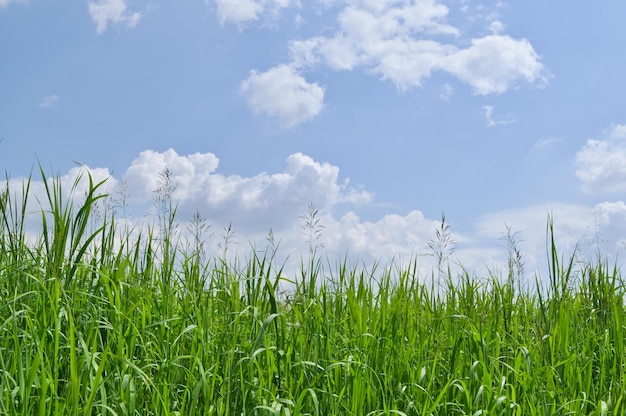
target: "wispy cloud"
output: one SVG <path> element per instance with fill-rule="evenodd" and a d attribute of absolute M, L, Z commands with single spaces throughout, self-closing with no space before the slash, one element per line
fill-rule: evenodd
<path fill-rule="evenodd" d="M 550 148 L 556 145 L 557 143 L 561 142 L 561 139 L 557 137 L 547 137 L 539 139 L 533 146 L 533 149 L 540 150 Z"/>
<path fill-rule="evenodd" d="M 88 3 L 88 10 L 92 19 L 96 24 L 96 29 L 98 34 L 102 33 L 106 30 L 109 23 L 118 24 L 125 24 L 129 27 L 135 27 L 139 22 L 142 16 L 139 12 L 131 12 L 127 10 L 128 8 L 125 0 L 100 0 L 96 2 L 92 1 Z"/>
<path fill-rule="evenodd" d="M 39 101 L 38 106 L 41 108 L 46 109 L 50 108 L 55 107 L 58 102 L 59 98 L 57 95 L 48 95 L 41 100 Z"/>
<path fill-rule="evenodd" d="M 218 18 L 223 23 L 233 23 L 239 25 L 258 20 L 261 16 L 266 15 L 275 16 L 283 9 L 292 6 L 296 6 L 300 4 L 297 0 L 214 0 L 216 5 Z"/>
<path fill-rule="evenodd" d="M 501 22 L 497 20 L 495 20 L 489 25 L 489 29 L 492 33 L 497 35 L 503 32 L 504 32 L 505 28 L 504 24 Z"/>
<path fill-rule="evenodd" d="M 11 3 L 22 3 L 26 4 L 27 2 L 27 0 L 0 0 L 0 8 L 4 8 L 8 7 Z"/>
<path fill-rule="evenodd" d="M 485 112 L 485 117 L 487 122 L 487 126 L 491 127 L 499 125 L 504 125 L 509 124 L 515 122 L 515 119 L 511 115 L 507 115 L 503 117 L 496 118 L 494 116 L 495 106 L 487 105 L 482 107 Z"/>
<path fill-rule="evenodd" d="M 621 140 L 622 139 L 626 139 L 626 125 L 622 124 L 613 124 L 608 130 L 608 137 L 611 139 Z"/>
<path fill-rule="evenodd" d="M 442 87 L 442 91 L 439 97 L 445 101 L 448 101 L 454 92 L 454 87 L 453 87 L 449 84 L 444 84 Z"/>

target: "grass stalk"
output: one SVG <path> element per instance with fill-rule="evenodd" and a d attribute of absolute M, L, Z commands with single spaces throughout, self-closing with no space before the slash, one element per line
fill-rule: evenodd
<path fill-rule="evenodd" d="M 226 229 L 220 256 L 203 256 L 200 239 L 186 247 L 178 243 L 175 202 L 163 198 L 163 221 L 130 240 L 127 229 L 118 234 L 115 213 L 105 213 L 95 228 L 87 227 L 95 204 L 102 199 L 103 184 L 87 176 L 77 179 L 67 194 L 57 179 L 46 180 L 41 239 L 29 240 L 25 228 L 30 181 L 15 195 L 6 186 L 0 194 L 0 410 L 4 414 L 214 415 L 250 414 L 255 415 L 508 415 L 625 414 L 624 285 L 619 268 L 600 257 L 578 269 L 573 256 L 565 261 L 556 249 L 552 220 L 547 225 L 549 267 L 546 282 L 537 274 L 536 291 L 519 286 L 521 263 L 510 262 L 507 275 L 477 276 L 464 269 L 455 277 L 445 265 L 451 239 L 443 217 L 438 236 L 442 241 L 438 284 L 424 283 L 416 258 L 405 265 L 351 265 L 348 256 L 334 264 L 322 263 L 320 214 L 311 207 L 304 222 L 310 250 L 301 263 L 302 280 L 288 281 L 275 261 L 277 245 L 264 252 L 253 249 L 245 261 L 226 253 L 234 235 L 232 229 Z M 85 182 L 86 198 L 79 204 L 68 198 Z M 508 240 L 512 260 L 521 259 L 513 240 Z M 286 295 L 281 288 L 286 282 L 294 287 Z M 173 184 L 162 185 L 171 198 Z"/>

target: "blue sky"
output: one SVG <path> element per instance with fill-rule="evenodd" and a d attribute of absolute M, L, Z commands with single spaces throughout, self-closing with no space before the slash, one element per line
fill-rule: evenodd
<path fill-rule="evenodd" d="M 580 3 L 531 0 L 520 2 L 456 0 L 193 0 L 182 2 L 115 0 L 52 2 L 36 0 L 0 0 L 0 167 L 18 182 L 39 162 L 51 172 L 71 178 L 78 163 L 109 179 L 111 192 L 125 180 L 132 203 L 143 207 L 150 202 L 160 172 L 167 166 L 174 174 L 182 219 L 197 210 L 217 229 L 231 222 L 243 242 L 261 238 L 270 228 L 289 245 L 301 237 L 299 224 L 309 202 L 319 209 L 325 225 L 324 243 L 328 251 L 385 259 L 425 252 L 443 211 L 453 229 L 459 261 L 471 267 L 500 265 L 506 256 L 499 240 L 507 225 L 520 232 L 525 259 L 532 269 L 545 257 L 545 224 L 549 211 L 554 215 L 561 246 L 566 249 L 600 240 L 608 254 L 623 252 L 626 235 L 626 115 L 622 101 L 626 94 L 624 2 Z"/>

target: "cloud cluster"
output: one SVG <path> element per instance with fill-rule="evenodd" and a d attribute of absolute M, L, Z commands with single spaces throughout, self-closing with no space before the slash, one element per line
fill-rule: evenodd
<path fill-rule="evenodd" d="M 296 6 L 299 4 L 297 0 L 215 0 L 219 20 L 223 23 L 227 23 L 242 24 L 257 20 L 264 15 L 274 15 L 279 14 L 280 10 L 291 6 Z"/>
<path fill-rule="evenodd" d="M 513 38 L 503 33 L 504 25 L 498 22 L 491 22 L 490 29 L 492 34 L 467 40 L 462 39 L 460 30 L 446 22 L 450 9 L 436 0 L 389 0 L 385 1 L 347 0 L 326 3 L 326 11 L 336 12 L 337 8 L 332 6 L 340 6 L 333 34 L 317 36 L 289 42 L 290 62 L 273 68 L 264 73 L 253 72 L 247 83 L 253 80 L 262 80 L 266 91 L 282 90 L 284 80 L 297 79 L 308 88 L 308 98 L 315 103 L 315 108 L 321 108 L 323 98 L 322 89 L 315 84 L 306 83 L 300 73 L 322 64 L 335 71 L 349 71 L 360 69 L 391 82 L 402 92 L 419 86 L 436 71 L 449 74 L 471 87 L 474 94 L 481 95 L 502 93 L 522 83 L 536 84 L 540 85 L 546 82 L 545 69 L 529 40 Z M 259 102 L 250 97 L 254 91 L 245 91 L 248 95 L 248 104 L 253 110 L 280 118 L 285 110 L 283 94 L 278 94 L 276 99 L 264 95 L 263 110 L 259 110 Z M 290 123 L 284 123 L 286 128 L 314 117 L 318 112 L 312 111 L 312 106 L 302 106 L 302 116 L 289 115 Z"/>
<path fill-rule="evenodd" d="M 581 150 L 576 154 L 576 175 L 580 181 L 583 191 L 590 194 L 618 194 L 626 191 L 626 125 L 617 124 L 611 127 L 607 134 L 605 139 L 589 139 Z"/>
<path fill-rule="evenodd" d="M 141 18 L 141 14 L 137 12 L 129 12 L 125 0 L 99 0 L 97 1 L 90 1 L 88 4 L 88 10 L 92 19 L 96 24 L 97 28 L 96 29 L 98 34 L 102 33 L 106 30 L 109 23 L 118 24 L 125 24 L 131 28 L 136 26 L 139 22 Z"/>
<path fill-rule="evenodd" d="M 313 203 L 319 214 L 323 228 L 319 242 L 330 256 L 348 254 L 353 259 L 361 259 L 370 264 L 377 260 L 387 264 L 394 259 L 407 260 L 415 257 L 427 272 L 435 263 L 427 244 L 435 237 L 435 230 L 442 223 L 437 219 L 430 219 L 417 209 L 404 214 L 390 213 L 376 220 L 362 220 L 357 213 L 360 206 L 373 202 L 373 195 L 365 190 L 351 187 L 347 179 L 341 179 L 339 167 L 317 161 L 301 153 L 290 154 L 281 172 L 261 173 L 249 177 L 219 174 L 219 159 L 212 153 L 181 155 L 170 149 L 164 152 L 144 151 L 130 165 L 123 177 L 136 203 L 150 203 L 159 184 L 159 173 L 168 167 L 177 186 L 174 196 L 178 202 L 180 219 L 189 219 L 196 210 L 218 228 L 232 224 L 237 233 L 252 241 L 263 242 L 270 228 L 296 258 L 306 251 L 307 242 L 301 226 L 309 204 Z M 546 227 L 548 216 L 553 215 L 558 250 L 569 255 L 578 243 L 582 258 L 592 256 L 599 240 L 605 241 L 609 255 L 621 249 L 626 240 L 626 206 L 622 201 L 598 203 L 594 206 L 557 202 L 534 205 L 486 214 L 464 232 L 459 234 L 452 223 L 452 238 L 458 244 L 452 259 L 470 270 L 480 271 L 488 267 L 506 267 L 506 252 L 502 238 L 507 226 L 514 231 L 521 231 L 520 245 L 528 273 L 545 272 L 546 250 Z"/>
<path fill-rule="evenodd" d="M 155 222 L 157 213 L 152 208 L 156 191 L 160 185 L 160 175 L 167 167 L 175 188 L 173 199 L 177 206 L 177 221 L 182 225 L 178 229 L 184 242 L 188 222 L 196 211 L 212 226 L 212 233 L 217 234 L 231 223 L 244 252 L 248 240 L 262 249 L 270 227 L 283 248 L 281 255 L 293 257 L 295 271 L 299 259 L 308 252 L 307 230 L 303 229 L 310 203 L 315 208 L 321 229 L 320 244 L 329 256 L 349 254 L 349 259 L 371 265 L 377 260 L 387 265 L 393 260 L 407 260 L 424 252 L 438 222 L 426 219 L 420 211 L 412 211 L 405 215 L 389 214 L 376 221 L 362 221 L 353 210 L 372 201 L 373 195 L 369 192 L 351 187 L 347 179 L 340 179 L 339 168 L 330 164 L 318 162 L 301 153 L 290 154 L 282 171 L 275 173 L 260 173 L 254 176 L 224 175 L 218 172 L 219 160 L 213 153 L 198 153 L 181 156 L 171 149 L 163 152 L 148 150 L 141 152 L 120 178 L 112 177 L 107 168 L 76 167 L 56 179 L 64 191 L 64 198 L 73 197 L 74 203 L 81 203 L 89 182 L 76 180 L 90 174 L 96 183 L 106 179 L 106 186 L 100 190 L 119 201 L 107 201 L 109 208 L 120 205 L 120 187 L 124 187 L 127 206 L 123 212 L 118 209 L 118 214 L 136 213 L 116 221 L 136 233 Z M 29 218 L 27 226 L 34 240 L 40 233 L 40 209 L 47 210 L 45 184 L 40 180 L 31 180 L 30 201 L 27 211 L 33 213 Z M 21 189 L 23 177 L 10 180 L 9 186 L 13 191 Z M 433 262 L 427 256 L 420 259 L 420 264 L 425 267 Z M 346 213 L 340 216 L 334 214 L 338 207 Z M 215 241 L 210 244 L 214 253 L 218 251 Z M 52 178 L 47 178 L 48 184 L 52 186 Z M 0 180 L 0 190 L 5 185 Z"/>
<path fill-rule="evenodd" d="M 481 95 L 504 92 L 521 81 L 532 83 L 544 80 L 544 69 L 537 54 L 526 39 L 514 39 L 509 36 L 496 33 L 479 38 L 472 39 L 470 44 L 464 47 L 454 44 L 460 35 L 459 30 L 445 22 L 449 9 L 435 0 L 422 1 L 352 2 L 338 14 L 338 29 L 333 36 L 320 36 L 291 43 L 290 49 L 294 65 L 299 67 L 312 65 L 321 62 L 336 70 L 351 70 L 357 67 L 363 67 L 369 72 L 391 81 L 401 90 L 422 86 L 423 80 L 429 77 L 433 71 L 442 71 L 451 74 L 472 87 L 474 93 Z"/>
<path fill-rule="evenodd" d="M 340 179 L 339 168 L 327 163 L 321 163 L 302 153 L 289 155 L 282 170 L 275 173 L 262 172 L 253 176 L 225 175 L 219 173 L 219 159 L 212 153 L 180 155 L 171 149 L 164 152 L 145 150 L 133 161 L 122 177 L 133 204 L 144 205 L 151 202 L 159 185 L 159 173 L 167 168 L 176 187 L 173 195 L 178 205 L 178 218 L 182 221 L 189 220 L 196 211 L 213 226 L 212 231 L 217 234 L 231 223 L 243 251 L 247 240 L 259 247 L 263 247 L 270 227 L 283 248 L 283 253 L 296 261 L 309 250 L 308 230 L 304 227 L 310 203 L 317 210 L 321 236 L 313 244 L 323 245 L 323 251 L 331 258 L 348 254 L 351 260 L 370 265 L 377 261 L 386 265 L 394 261 L 417 260 L 427 274 L 434 262 L 427 245 L 440 221 L 425 218 L 422 212 L 415 210 L 404 215 L 390 214 L 373 221 L 362 220 L 356 212 L 359 208 L 372 202 L 374 196 L 365 190 L 352 187 L 347 179 Z M 479 254 L 462 249 L 453 257 L 463 259 L 469 267 L 483 268 L 487 259 L 492 260 L 497 255 L 488 249 Z M 466 237 L 455 232 L 454 241 L 465 241 Z"/>
<path fill-rule="evenodd" d="M 370 193 L 350 186 L 348 180 L 340 181 L 338 168 L 327 163 L 320 163 L 300 153 L 290 155 L 282 172 L 272 174 L 261 173 L 251 177 L 243 177 L 236 175 L 224 175 L 217 172 L 219 161 L 217 157 L 210 153 L 181 156 L 171 149 L 161 153 L 149 150 L 143 152 L 132 163 L 124 175 L 131 196 L 135 196 L 138 202 L 150 201 L 159 185 L 159 173 L 167 168 L 172 174 L 172 179 L 177 186 L 174 196 L 178 202 L 181 215 L 189 217 L 196 210 L 211 221 L 221 224 L 232 224 L 246 232 L 266 232 L 270 227 L 276 230 L 283 230 L 290 227 L 297 218 L 305 213 L 308 204 L 312 203 L 319 209 L 330 212 L 338 204 L 359 204 L 369 202 L 372 197 Z"/>
<path fill-rule="evenodd" d="M 310 202 L 317 209 L 321 235 L 314 245 L 322 245 L 330 260 L 348 254 L 350 261 L 371 265 L 377 262 L 387 265 L 394 261 L 417 261 L 422 275 L 429 275 L 436 263 L 427 243 L 435 238 L 435 230 L 441 225 L 440 220 L 426 218 L 420 210 L 414 210 L 404 214 L 390 213 L 376 220 L 362 220 L 357 213 L 361 205 L 372 203 L 373 195 L 364 190 L 351 187 L 347 179 L 340 179 L 339 167 L 316 161 L 300 152 L 287 157 L 284 169 L 275 173 L 260 173 L 253 176 L 226 175 L 219 173 L 219 160 L 212 152 L 180 155 L 171 149 L 163 152 L 147 150 L 139 154 L 121 178 L 112 177 L 107 168 L 76 167 L 58 179 L 68 197 L 78 177 L 90 173 L 95 181 L 108 180 L 102 191 L 118 198 L 119 187 L 124 183 L 131 212 L 137 207 L 143 210 L 140 214 L 118 219 L 118 223 L 126 223 L 129 229 L 138 230 L 154 221 L 156 212 L 150 211 L 159 182 L 159 174 L 167 168 L 176 187 L 173 196 L 178 205 L 177 217 L 183 233 L 196 210 L 211 225 L 214 235 L 231 223 L 244 252 L 248 241 L 263 249 L 269 228 L 281 243 L 283 254 L 297 260 L 308 252 L 307 230 L 302 227 Z M 496 272 L 506 271 L 506 250 L 502 238 L 508 225 L 513 232 L 520 231 L 519 244 L 530 277 L 538 269 L 545 277 L 546 263 L 546 222 L 549 214 L 553 214 L 557 249 L 566 256 L 570 255 L 578 244 L 581 259 L 592 257 L 598 248 L 610 255 L 626 248 L 626 203 L 618 201 L 598 203 L 594 206 L 554 202 L 486 214 L 462 233 L 457 232 L 452 222 L 452 238 L 458 246 L 450 258 L 452 268 L 457 262 L 472 273 L 485 273 L 486 268 Z M 39 210 L 46 207 L 45 185 L 41 180 L 32 180 L 29 211 L 33 213 L 27 224 L 34 237 L 38 235 Z M 72 195 L 79 203 L 87 188 L 87 181 L 81 181 Z M 22 179 L 10 180 L 10 188 L 14 191 L 21 189 Z"/>

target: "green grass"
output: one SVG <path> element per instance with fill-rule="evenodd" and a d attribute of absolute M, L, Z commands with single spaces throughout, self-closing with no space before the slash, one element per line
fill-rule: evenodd
<path fill-rule="evenodd" d="M 315 242 L 320 230 L 312 207 L 307 222 L 311 251 L 301 263 L 301 274 L 288 294 L 282 293 L 285 279 L 274 259 L 276 247 L 243 261 L 226 261 L 226 256 L 205 259 L 199 238 L 188 247 L 174 238 L 176 206 L 170 201 L 173 188 L 165 175 L 161 180 L 159 230 L 119 233 L 114 215 L 104 213 L 99 224 L 90 225 L 90 215 L 101 199 L 100 184 L 87 180 L 89 189 L 79 205 L 71 204 L 57 181 L 46 182 L 46 201 L 40 201 L 43 231 L 39 239 L 29 242 L 25 229 L 30 182 L 25 182 L 19 198 L 6 187 L 0 196 L 0 413 L 12 415 L 547 415 L 613 415 L 625 413 L 624 284 L 618 270 L 600 259 L 575 272 L 572 261 L 562 261 L 554 246 L 552 225 L 548 223 L 549 268 L 545 286 L 521 289 L 513 260 L 507 276 L 439 273 L 441 286 L 423 283 L 416 261 L 405 266 L 363 268 L 350 265 L 347 258 L 324 268 Z M 196 216 L 195 229 L 201 231 L 205 224 Z"/>

